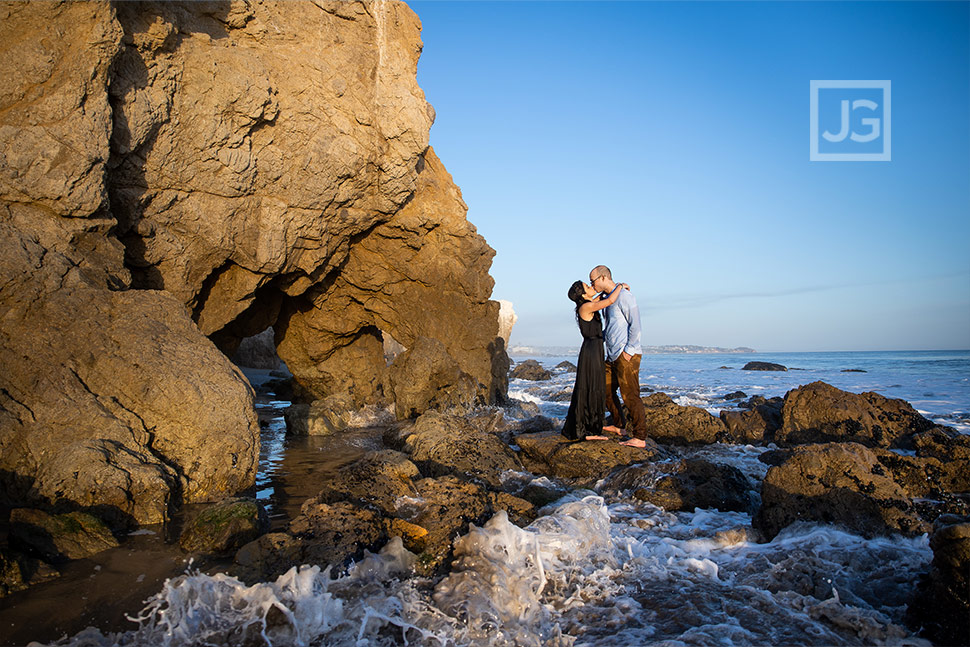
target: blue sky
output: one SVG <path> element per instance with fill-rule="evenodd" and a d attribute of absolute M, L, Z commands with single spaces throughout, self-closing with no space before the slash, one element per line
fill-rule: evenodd
<path fill-rule="evenodd" d="M 519 318 L 511 344 L 578 345 L 580 338 L 565 291 L 599 262 L 611 266 L 615 278 L 632 284 L 640 305 L 645 345 L 682 344 L 749 346 L 762 351 L 970 349 L 970 2 L 831 2 L 412 2 L 408 3 L 422 20 L 424 48 L 417 77 L 437 115 L 430 142 L 464 193 L 469 218 L 495 250 L 493 298 L 512 301 Z M 891 80 L 891 162 L 814 162 L 809 160 L 810 80 Z"/>

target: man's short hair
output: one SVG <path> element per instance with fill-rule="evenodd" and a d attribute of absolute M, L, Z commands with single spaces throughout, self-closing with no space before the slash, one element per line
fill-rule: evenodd
<path fill-rule="evenodd" d="M 610 280 L 612 280 L 611 270 L 605 265 L 599 265 L 592 270 L 591 274 L 596 275 L 600 275 Z"/>

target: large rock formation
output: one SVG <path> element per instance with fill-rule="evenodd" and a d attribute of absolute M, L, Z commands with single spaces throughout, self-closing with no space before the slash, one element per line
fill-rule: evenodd
<path fill-rule="evenodd" d="M 308 399 L 339 395 L 357 406 L 383 400 L 387 370 L 382 343 L 385 333 L 408 347 L 420 337 L 436 338 L 472 381 L 481 400 L 498 401 L 507 389 L 507 362 L 488 270 L 493 252 L 466 219 L 461 194 L 427 143 L 433 114 L 414 78 L 421 47 L 418 19 L 402 2 L 265 3 L 30 3 L 0 6 L 0 51 L 6 66 L 0 93 L 0 416 L 0 464 L 3 498 L 93 509 L 121 523 L 163 521 L 172 502 L 219 500 L 253 481 L 258 451 L 258 428 L 248 382 L 226 359 L 243 338 L 273 326 L 279 351 Z"/>

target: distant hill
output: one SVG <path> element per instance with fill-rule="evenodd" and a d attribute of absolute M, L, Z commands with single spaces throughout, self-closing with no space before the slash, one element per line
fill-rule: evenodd
<path fill-rule="evenodd" d="M 741 354 L 756 353 L 756 350 L 748 347 L 726 348 L 691 345 L 667 345 L 663 346 L 647 346 L 643 348 L 643 354 Z M 514 345 L 509 348 L 509 355 L 550 356 L 561 356 L 576 355 L 579 347 L 559 346 L 536 346 Z"/>

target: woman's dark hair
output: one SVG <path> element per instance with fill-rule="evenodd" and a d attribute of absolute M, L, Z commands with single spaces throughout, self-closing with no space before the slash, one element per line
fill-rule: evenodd
<path fill-rule="evenodd" d="M 575 308 L 577 318 L 579 315 L 579 309 L 586 301 L 584 296 L 585 292 L 585 287 L 582 281 L 577 281 L 572 284 L 567 293 L 568 298 L 576 304 Z"/>

